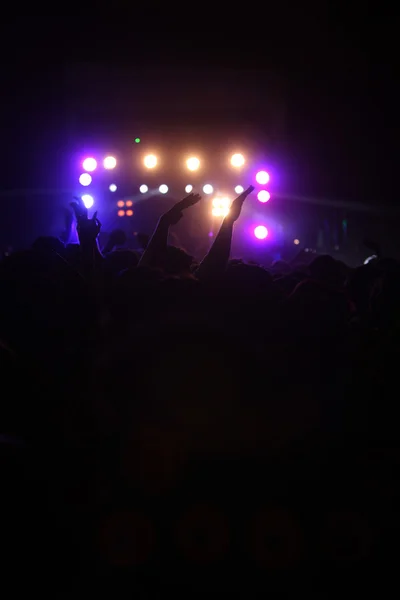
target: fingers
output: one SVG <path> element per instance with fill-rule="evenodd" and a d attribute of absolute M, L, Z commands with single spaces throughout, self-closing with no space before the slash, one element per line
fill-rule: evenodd
<path fill-rule="evenodd" d="M 197 194 L 191 193 L 181 201 L 178 203 L 178 207 L 182 209 L 184 209 L 192 206 L 199 202 L 201 198 L 200 194 Z"/>
<path fill-rule="evenodd" d="M 248 195 L 254 191 L 254 186 L 250 185 L 247 189 L 242 192 L 238 197 L 239 198 L 243 199 L 243 200 L 247 198 Z"/>

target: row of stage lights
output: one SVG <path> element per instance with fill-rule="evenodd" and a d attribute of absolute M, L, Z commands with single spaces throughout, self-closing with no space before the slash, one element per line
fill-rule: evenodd
<path fill-rule="evenodd" d="M 149 169 L 153 169 L 158 166 L 159 160 L 157 156 L 153 154 L 147 154 L 143 159 L 143 163 L 145 167 Z M 187 158 L 185 162 L 186 166 L 189 171 L 195 171 L 199 170 L 201 166 L 201 160 L 197 157 L 194 156 Z M 236 168 L 240 168 L 244 166 L 246 161 L 243 155 L 239 153 L 235 153 L 230 158 L 230 163 L 232 167 Z"/>
<path fill-rule="evenodd" d="M 153 169 L 157 167 L 159 163 L 159 160 L 157 156 L 153 154 L 146 154 L 143 159 L 143 165 L 149 169 Z M 88 173 L 95 171 L 98 167 L 98 163 L 96 159 L 92 157 L 87 157 L 82 164 L 83 170 Z M 191 171 L 195 171 L 199 170 L 201 163 L 200 159 L 194 156 L 193 156 L 186 159 L 185 163 L 188 170 Z M 239 168 L 243 167 L 246 161 L 242 154 L 236 153 L 231 156 L 230 161 L 231 166 L 235 168 Z M 103 161 L 103 167 L 107 170 L 113 170 L 117 165 L 117 161 L 115 157 L 111 156 L 106 156 Z"/>
<path fill-rule="evenodd" d="M 270 199 L 270 193 L 266 190 L 260 190 L 257 195 L 258 200 L 262 203 L 267 203 Z M 210 195 L 214 193 L 214 187 L 210 184 L 205 184 L 202 189 L 203 193 L 207 195 Z M 169 189 L 167 185 L 163 184 L 158 187 L 159 193 L 164 194 L 168 193 Z M 139 190 L 141 194 L 145 194 L 149 192 L 149 189 L 147 185 L 144 184 L 140 186 Z M 234 187 L 235 194 L 241 194 L 244 190 L 243 186 L 238 185 Z M 192 192 L 194 188 L 190 183 L 185 188 L 185 192 L 188 194 Z M 119 188 L 114 184 L 109 185 L 109 190 L 114 193 Z M 85 194 L 81 197 L 92 198 L 89 194 Z"/>

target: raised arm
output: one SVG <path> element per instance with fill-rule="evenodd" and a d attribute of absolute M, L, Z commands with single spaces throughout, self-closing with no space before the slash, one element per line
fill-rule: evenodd
<path fill-rule="evenodd" d="M 231 250 L 231 245 L 234 223 L 239 218 L 244 202 L 250 193 L 254 192 L 254 187 L 250 186 L 233 201 L 228 214 L 224 219 L 222 223 L 219 231 L 212 246 L 200 265 L 196 272 L 196 276 L 200 279 L 209 279 L 217 277 L 225 271 L 229 258 Z"/>
<path fill-rule="evenodd" d="M 88 218 L 88 212 L 80 198 L 75 197 L 75 201 L 71 203 L 71 205 L 74 211 L 77 223 L 77 230 L 82 254 L 84 269 L 86 275 L 91 275 L 94 271 L 104 260 L 99 248 L 97 239 L 101 229 L 101 224 L 97 217 L 97 213 L 96 211 L 91 219 Z"/>
<path fill-rule="evenodd" d="M 169 227 L 178 223 L 183 216 L 183 211 L 199 202 L 202 197 L 198 194 L 190 194 L 182 200 L 174 205 L 171 209 L 161 216 L 154 232 L 139 262 L 139 266 L 147 266 L 156 267 L 160 266 L 167 247 Z"/>

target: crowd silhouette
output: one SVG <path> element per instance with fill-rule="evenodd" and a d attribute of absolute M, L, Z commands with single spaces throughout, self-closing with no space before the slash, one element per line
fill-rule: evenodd
<path fill-rule="evenodd" d="M 72 203 L 80 244 L 69 244 L 55 238 L 41 237 L 27 250 L 11 253 L 0 262 L 1 455 L 4 475 L 2 521 L 3 545 L 8 555 L 2 567 L 15 589 L 25 585 L 54 597 L 80 597 L 105 593 L 120 597 L 127 588 L 140 597 L 156 597 L 171 586 L 194 593 L 214 590 L 247 593 L 306 589 L 338 593 L 343 583 L 381 587 L 393 570 L 398 522 L 396 509 L 397 419 L 397 353 L 400 319 L 400 262 L 377 254 L 375 259 L 354 269 L 327 255 L 300 254 L 292 264 L 281 260 L 265 267 L 230 256 L 232 235 L 251 187 L 234 200 L 207 255 L 199 262 L 181 248 L 168 244 L 169 232 L 202 198 L 192 193 L 162 215 L 151 238 L 142 237 L 143 252 L 125 249 L 125 233 L 115 230 L 102 250 L 97 241 L 102 226 L 96 212 L 91 219 L 79 198 Z"/>

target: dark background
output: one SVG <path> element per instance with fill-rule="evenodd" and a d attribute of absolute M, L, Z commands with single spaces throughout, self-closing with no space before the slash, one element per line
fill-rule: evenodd
<path fill-rule="evenodd" d="M 284 186 L 291 192 L 379 204 L 397 204 L 397 180 L 398 88 L 395 80 L 396 64 L 395 52 L 396 36 L 394 15 L 369 11 L 363 6 L 329 8 L 318 2 L 296 6 L 279 3 L 279 7 L 240 5 L 225 9 L 202 7 L 150 9 L 148 14 L 129 5 L 112 5 L 102 17 L 101 8 L 72 16 L 32 16 L 3 20 L 1 41 L 2 57 L 1 73 L 2 87 L 0 120 L 1 140 L 1 190 L 31 187 L 57 187 L 65 175 L 64 166 L 76 141 L 76 132 L 83 136 L 135 134 L 139 123 L 161 128 L 174 120 L 191 129 L 219 124 L 222 136 L 233 129 L 245 127 L 261 140 L 272 145 L 274 156 L 285 174 Z M 236 89 L 219 85 L 218 93 L 210 93 L 209 78 L 216 82 L 228 71 L 234 74 Z M 194 105 L 195 111 L 173 111 L 177 97 L 182 105 Z M 152 76 L 154 69 L 163 72 L 167 86 L 162 87 Z M 124 81 L 123 89 L 113 89 L 111 82 L 117 77 Z M 109 103 L 113 95 L 118 98 L 119 109 L 116 114 Z M 92 101 L 95 87 L 97 100 L 95 109 Z M 169 72 L 180 73 L 179 77 L 169 77 Z M 236 110 L 225 111 L 232 103 Z"/>

